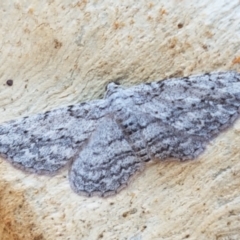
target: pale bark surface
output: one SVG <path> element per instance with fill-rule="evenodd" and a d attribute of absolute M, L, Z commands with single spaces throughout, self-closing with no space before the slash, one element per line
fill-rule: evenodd
<path fill-rule="evenodd" d="M 1 122 L 71 104 L 101 97 L 108 82 L 117 80 L 123 85 L 129 86 L 142 82 L 148 82 L 172 76 L 177 77 L 206 72 L 224 70 L 240 70 L 240 2 L 236 0 L 218 1 L 142 1 L 66 1 L 51 0 L 24 2 L 3 0 L 0 4 L 1 16 L 1 53 L 0 102 Z M 0 240 L 57 239 L 127 239 L 131 240 L 160 239 L 240 239 L 240 119 L 231 128 L 224 132 L 210 144 L 204 154 L 194 161 L 184 163 L 174 162 L 165 162 L 151 165 L 116 196 L 105 199 L 96 197 L 88 198 L 76 195 L 70 188 L 67 177 L 67 169 L 53 177 L 39 176 L 22 172 L 14 168 L 4 160 L 0 159 Z M 6 84 L 9 79 L 13 80 L 13 86 Z"/>

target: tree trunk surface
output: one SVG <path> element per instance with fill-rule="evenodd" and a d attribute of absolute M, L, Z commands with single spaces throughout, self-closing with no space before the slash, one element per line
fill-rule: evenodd
<path fill-rule="evenodd" d="M 23 116 L 27 116 L 64 106 L 94 99 L 102 98 L 107 84 L 112 81 L 118 81 L 125 87 L 170 77 L 178 77 L 213 71 L 231 70 L 240 71 L 240 2 L 236 0 L 216 1 L 178 1 L 174 0 L 150 1 L 105 1 L 68 1 L 49 0 L 24 2 L 2 0 L 0 4 L 1 14 L 1 46 L 0 109 L 1 123 Z M 11 240 L 92 239 L 160 240 L 185 239 L 240 239 L 240 119 L 232 127 L 223 132 L 208 145 L 206 151 L 195 160 L 186 162 L 168 161 L 151 164 L 117 195 L 107 198 L 94 197 L 90 198 L 77 195 L 70 188 L 67 169 L 52 177 L 25 173 L 15 168 L 1 157 L 0 162 L 0 240 Z"/>

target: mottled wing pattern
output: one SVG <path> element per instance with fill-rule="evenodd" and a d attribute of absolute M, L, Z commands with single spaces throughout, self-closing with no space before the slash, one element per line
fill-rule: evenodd
<path fill-rule="evenodd" d="M 0 125 L 0 154 L 14 165 L 30 172 L 41 173 L 54 173 L 66 165 L 72 163 L 69 172 L 70 184 L 75 192 L 89 196 L 97 195 L 105 197 L 116 193 L 128 184 L 130 178 L 144 167 L 144 163 L 155 158 L 161 160 L 169 158 L 176 158 L 182 160 L 194 158 L 203 151 L 207 142 L 221 131 L 232 124 L 239 114 L 240 108 L 240 74 L 233 72 L 220 72 L 216 73 L 205 74 L 182 78 L 175 78 L 136 86 L 125 90 L 115 84 L 109 84 L 105 99 L 75 105 L 50 111 L 45 113 L 13 121 Z"/>
<path fill-rule="evenodd" d="M 143 160 L 155 158 L 164 159 L 171 157 L 184 160 L 194 158 L 202 152 L 207 142 L 221 131 L 233 123 L 239 115 L 240 103 L 240 74 L 233 72 L 220 72 L 216 73 L 206 74 L 182 78 L 175 78 L 147 84 L 143 84 L 124 90 L 125 94 L 132 99 L 132 104 L 127 106 L 128 110 L 131 114 L 127 113 L 126 109 L 118 116 L 123 119 L 125 131 L 132 133 L 128 136 L 132 142 L 141 141 L 141 145 L 144 147 L 145 155 L 143 153 Z M 125 118 L 124 114 L 131 116 Z"/>
<path fill-rule="evenodd" d="M 132 148 L 126 140 L 121 128 L 119 126 L 112 117 L 107 117 L 101 120 L 100 119 L 98 126 L 90 138 L 88 144 L 87 144 L 73 163 L 69 173 L 69 180 L 74 191 L 83 195 L 90 196 L 96 195 L 104 197 L 115 194 L 127 185 L 129 181 L 129 178 L 142 169 L 144 165 L 136 156 Z"/>
<path fill-rule="evenodd" d="M 47 173 L 51 174 L 62 168 L 74 158 L 90 135 L 94 130 L 99 118 L 106 114 L 108 104 L 106 100 L 99 100 L 61 108 L 32 116 L 8 122 L 0 125 L 0 154 L 15 166 L 24 170 L 42 174 Z"/>

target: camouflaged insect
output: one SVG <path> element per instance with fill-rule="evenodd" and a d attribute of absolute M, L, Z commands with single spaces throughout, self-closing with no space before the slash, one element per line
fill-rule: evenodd
<path fill-rule="evenodd" d="M 151 160 L 163 160 L 171 158 L 183 160 L 193 159 L 201 153 L 209 141 L 221 131 L 231 125 L 238 116 L 240 107 L 240 74 L 235 72 L 217 72 L 180 78 L 175 78 L 139 85 L 126 89 L 113 83 L 109 83 L 104 99 L 86 102 L 11 121 L 0 125 L 0 154 L 15 166 L 26 171 L 41 174 L 53 174 L 65 166 L 69 165 L 69 180 L 74 192 L 88 196 L 96 195 L 105 197 L 116 193 L 128 184 L 130 178 L 137 172 L 143 169 L 145 163 Z"/>

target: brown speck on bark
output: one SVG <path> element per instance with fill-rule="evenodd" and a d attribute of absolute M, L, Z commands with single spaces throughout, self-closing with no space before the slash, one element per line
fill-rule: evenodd
<path fill-rule="evenodd" d="M 10 79 L 6 81 L 6 83 L 8 86 L 12 86 L 13 84 L 13 80 Z"/>

